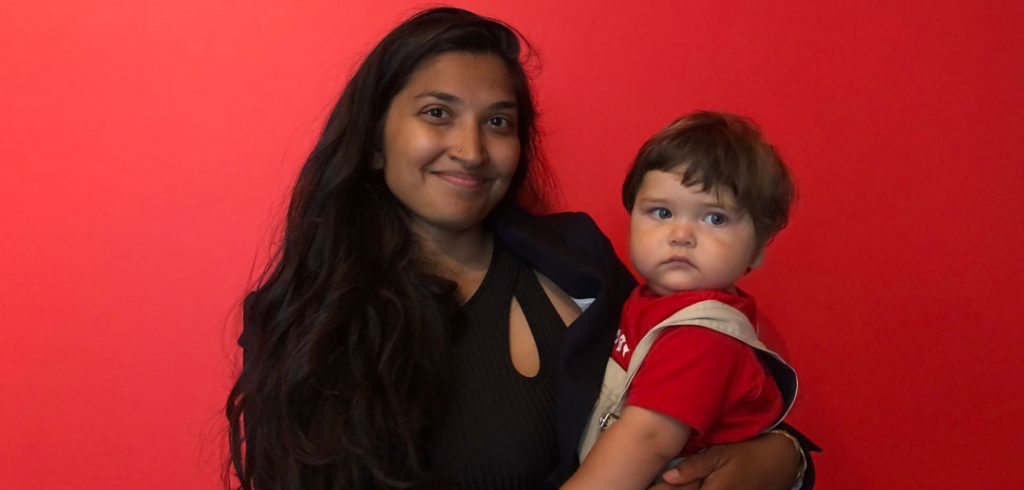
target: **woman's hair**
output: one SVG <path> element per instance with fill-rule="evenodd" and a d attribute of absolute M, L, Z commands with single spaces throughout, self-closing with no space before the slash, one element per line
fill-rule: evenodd
<path fill-rule="evenodd" d="M 282 246 L 243 306 L 243 367 L 227 401 L 231 463 L 243 489 L 408 488 L 422 482 L 427 472 L 424 449 L 431 425 L 441 414 L 450 382 L 451 338 L 460 321 L 460 306 L 454 282 L 432 275 L 406 222 L 406 211 L 387 188 L 381 171 L 373 168 L 374 155 L 381 151 L 383 126 L 390 102 L 424 61 L 448 51 L 490 54 L 501 58 L 511 70 L 518 107 L 518 136 L 522 149 L 515 176 L 500 207 L 521 205 L 535 209 L 544 206 L 542 189 L 527 178 L 536 159 L 535 109 L 527 76 L 520 58 L 521 35 L 505 24 L 456 8 L 437 8 L 418 13 L 394 29 L 376 45 L 347 84 L 329 118 L 322 135 L 301 170 L 291 197 Z"/>
<path fill-rule="evenodd" d="M 705 192 L 726 189 L 732 192 L 738 209 L 751 217 L 759 246 L 766 244 L 787 225 L 790 208 L 796 197 L 796 188 L 784 163 L 772 145 L 765 141 L 757 125 L 751 119 L 725 112 L 698 111 L 676 120 L 650 138 L 641 148 L 623 183 L 622 198 L 626 210 L 631 212 L 644 176 L 652 170 L 671 171 L 683 169 L 681 183 L 688 186 L 700 184 Z"/>

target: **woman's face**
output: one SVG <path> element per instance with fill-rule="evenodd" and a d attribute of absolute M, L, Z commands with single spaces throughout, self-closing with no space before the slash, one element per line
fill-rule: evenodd
<path fill-rule="evenodd" d="M 517 127 L 517 106 L 512 75 L 505 63 L 495 55 L 452 52 L 438 55 L 422 63 L 392 100 L 385 120 L 382 152 L 377 163 L 383 169 L 387 186 L 411 213 L 413 230 L 430 236 L 447 235 L 475 229 L 505 195 L 516 170 L 521 150 Z"/>

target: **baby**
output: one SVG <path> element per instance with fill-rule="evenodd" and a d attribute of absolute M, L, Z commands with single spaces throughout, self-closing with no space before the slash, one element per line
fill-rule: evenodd
<path fill-rule="evenodd" d="M 601 392 L 580 448 L 581 467 L 562 489 L 645 489 L 675 460 L 710 446 L 753 438 L 779 424 L 791 406 L 796 394 L 796 373 L 757 339 L 755 301 L 734 286 L 736 281 L 761 262 L 766 245 L 786 224 L 795 189 L 784 164 L 751 121 L 729 113 L 697 112 L 674 122 L 645 142 L 623 184 L 623 202 L 630 215 L 630 256 L 642 283 L 627 300 Z"/>

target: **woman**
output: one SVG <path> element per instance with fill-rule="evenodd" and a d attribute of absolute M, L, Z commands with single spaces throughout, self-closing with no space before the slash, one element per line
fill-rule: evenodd
<path fill-rule="evenodd" d="M 243 369 L 227 400 L 232 463 L 243 488 L 537 488 L 558 486 L 576 468 L 576 445 L 599 386 L 622 303 L 635 283 L 592 220 L 579 213 L 537 217 L 521 209 L 543 209 L 543 186 L 537 185 L 535 113 L 528 80 L 520 61 L 520 38 L 507 26 L 463 10 L 442 8 L 421 12 L 393 30 L 368 55 L 346 87 L 295 185 L 282 247 L 258 288 L 248 296 L 244 306 Z M 771 435 L 720 450 L 732 461 L 708 477 L 728 485 L 746 478 L 788 483 L 795 477 L 797 456 L 783 435 Z M 709 470 L 698 463 L 683 469 L 704 476 Z"/>

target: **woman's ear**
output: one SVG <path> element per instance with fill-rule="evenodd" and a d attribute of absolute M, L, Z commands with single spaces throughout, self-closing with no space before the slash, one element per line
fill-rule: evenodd
<path fill-rule="evenodd" d="M 384 170 L 384 159 L 382 154 L 380 151 L 376 151 L 373 156 L 372 167 L 375 170 Z"/>

